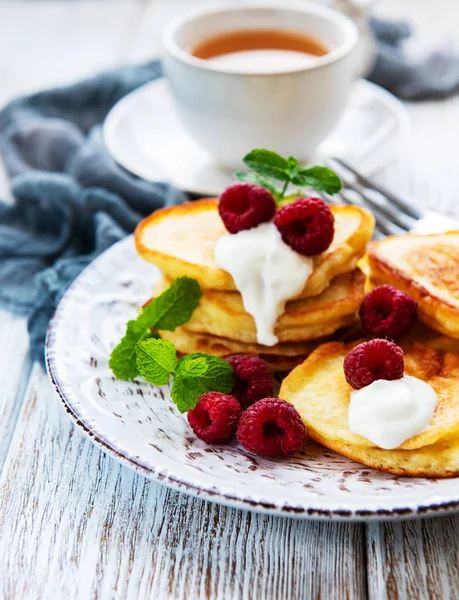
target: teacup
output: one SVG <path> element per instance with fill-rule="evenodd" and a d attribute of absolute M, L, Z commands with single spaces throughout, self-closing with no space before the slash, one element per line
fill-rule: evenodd
<path fill-rule="evenodd" d="M 165 71 L 169 80 L 178 116 L 192 137 L 221 165 L 232 168 L 239 166 L 242 157 L 253 148 L 265 147 L 284 155 L 294 155 L 297 159 L 307 160 L 317 146 L 332 130 L 344 109 L 351 85 L 356 76 L 357 58 L 355 51 L 358 40 L 358 31 L 351 19 L 336 11 L 313 3 L 280 1 L 266 2 L 201 10 L 171 22 L 165 29 L 163 37 Z M 190 51 L 205 38 L 243 29 L 273 29 L 290 31 L 315 38 L 328 49 L 327 53 L 302 66 L 279 67 L 277 63 L 271 71 L 260 73 L 238 71 L 214 61 L 197 58 Z"/>

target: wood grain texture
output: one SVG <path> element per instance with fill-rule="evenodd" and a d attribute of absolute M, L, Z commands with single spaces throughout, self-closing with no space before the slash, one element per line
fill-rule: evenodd
<path fill-rule="evenodd" d="M 396 600 L 459 598 L 459 517 L 452 517 L 391 523 L 369 524 L 366 529 L 367 549 L 367 573 L 369 598 Z M 377 180 L 410 201 L 423 207 L 459 216 L 459 204 L 456 199 L 459 186 L 459 171 L 457 167 L 457 124 L 459 120 L 459 100 L 457 96 L 446 100 L 406 104 L 412 121 L 409 140 L 397 163 L 378 176 Z M 459 17 L 459 3 L 446 0 L 435 4 L 427 0 L 387 0 L 379 5 L 380 14 L 394 18 L 408 18 L 415 28 L 415 34 L 425 48 L 433 48 L 450 43 L 457 38 L 455 25 Z"/>
<path fill-rule="evenodd" d="M 8 0 L 0 3 L 0 76 L 2 83 L 0 90 L 0 104 L 16 96 L 48 87 L 65 84 L 128 61 L 127 50 L 131 45 L 141 21 L 145 2 L 95 2 L 78 0 L 74 2 L 42 1 L 36 2 Z"/>
<path fill-rule="evenodd" d="M 457 125 L 459 121 L 459 99 L 457 95 L 443 100 L 405 103 L 412 121 L 407 142 L 396 162 L 377 177 L 376 179 L 414 204 L 435 210 L 459 216 L 459 204 L 457 200 L 457 191 L 459 187 L 459 170 L 457 166 L 457 153 L 459 145 L 457 135 Z M 459 3 L 454 0 L 441 0 L 435 3 L 428 0 L 387 0 L 377 3 L 378 13 L 385 17 L 395 19 L 408 19 L 413 28 L 413 41 L 408 44 L 417 49 L 432 50 L 445 47 L 459 51 L 457 40 L 457 24 L 459 17 Z"/>
<path fill-rule="evenodd" d="M 31 365 L 27 358 L 28 346 L 28 339 L 25 321 L 15 317 L 4 311 L 0 311 L 0 474 L 4 464 L 23 399 L 26 385 L 30 373 Z"/>
<path fill-rule="evenodd" d="M 368 582 L 369 597 L 383 600 L 442 599 L 447 598 L 454 599 L 459 597 L 459 544 L 459 521 L 457 517 L 444 517 L 446 518 L 407 521 L 402 522 L 372 524 L 367 526 Z"/>
<path fill-rule="evenodd" d="M 242 598 L 364 598 L 366 590 L 362 525 L 326 523 L 269 517 L 227 508 L 180 494 L 150 482 L 120 465 L 97 449 L 73 426 L 45 375 L 37 366 L 34 371 L 0 483 L 0 540 L 8 540 L 8 544 L 0 543 L 0 593 L 5 599 L 40 598 L 124 598 L 136 600 L 146 598 Z"/>
<path fill-rule="evenodd" d="M 206 598 L 363 598 L 367 596 L 374 599 L 457 598 L 459 587 L 459 517 L 368 525 L 363 544 L 362 525 L 321 523 L 274 518 L 228 509 L 170 491 L 130 472 L 99 451 L 75 429 L 43 374 L 36 367 L 21 408 L 22 387 L 27 379 L 25 324 L 0 312 L 0 468 L 5 462 L 0 481 L 0 596 L 7 600 L 69 598 L 121 599 Z M 1 2 L 0 7 L 0 102 L 36 88 L 64 83 L 118 63 L 147 59 L 157 53 L 160 28 L 170 17 L 195 4 L 192 0 L 156 0 L 152 2 L 94 3 L 75 0 L 71 2 Z M 431 208 L 457 211 L 457 125 L 459 118 L 459 99 L 408 105 L 413 123 L 411 138 L 400 161 L 377 178 L 410 200 Z M 378 9 L 387 16 L 409 17 L 428 46 L 456 37 L 459 3 L 446 0 L 386 0 Z"/>
<path fill-rule="evenodd" d="M 43 374 L 35 369 L 0 483 L 0 594 L 7 599 L 36 598 L 297 598 L 363 598 L 365 582 L 362 525 L 328 524 L 271 518 L 203 502 L 152 484 L 121 466 L 95 448 L 72 425 Z M 34 55 L 17 51 L 11 62 L 4 58 L 0 63 L 0 75 L 10 84 L 3 88 L 1 101 L 39 87 L 60 84 L 123 61 L 146 59 L 157 53 L 160 29 L 168 19 L 191 5 L 189 1 L 115 4 L 65 3 L 11 3 L 0 11 L 0 28 L 8 31 L 0 41 L 3 58 L 19 28 L 34 42 Z"/>

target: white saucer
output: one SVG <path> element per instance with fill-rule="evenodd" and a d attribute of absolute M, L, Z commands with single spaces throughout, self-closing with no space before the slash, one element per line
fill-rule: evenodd
<path fill-rule="evenodd" d="M 211 157 L 191 139 L 183 128 L 175 113 L 167 80 L 159 79 L 136 90 L 119 101 L 106 117 L 103 129 L 104 139 L 107 149 L 119 164 L 134 174 L 149 181 L 169 181 L 179 188 L 197 194 L 217 195 L 234 180 L 231 172 L 218 167 Z M 355 83 L 345 112 L 338 126 L 319 148 L 316 160 L 320 162 L 320 156 L 333 156 L 342 158 L 366 175 L 371 175 L 391 163 L 398 155 L 409 124 L 408 114 L 401 102 L 380 87 L 360 79 Z"/>

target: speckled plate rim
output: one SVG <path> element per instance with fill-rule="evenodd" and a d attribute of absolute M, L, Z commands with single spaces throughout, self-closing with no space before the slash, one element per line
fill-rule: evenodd
<path fill-rule="evenodd" d="M 416 507 L 404 506 L 388 509 L 380 508 L 367 510 L 359 509 L 352 510 L 344 508 L 326 509 L 312 504 L 307 507 L 292 506 L 286 503 L 280 504 L 258 501 L 248 496 L 227 494 L 215 487 L 203 487 L 160 468 L 153 468 L 118 446 L 114 440 L 104 435 L 104 432 L 90 427 L 85 421 L 72 402 L 71 394 L 66 389 L 56 361 L 54 349 L 56 332 L 60 325 L 66 305 L 72 298 L 73 293 L 86 279 L 102 260 L 106 259 L 106 253 L 112 251 L 114 247 L 127 241 L 123 239 L 103 253 L 82 271 L 65 293 L 58 306 L 48 328 L 45 347 L 46 367 L 50 379 L 66 410 L 76 425 L 95 445 L 121 463 L 150 479 L 177 491 L 187 493 L 195 497 L 218 503 L 233 508 L 244 509 L 276 516 L 303 518 L 318 520 L 361 521 L 396 520 L 439 516 L 459 511 L 459 497 L 435 503 L 417 505 Z"/>

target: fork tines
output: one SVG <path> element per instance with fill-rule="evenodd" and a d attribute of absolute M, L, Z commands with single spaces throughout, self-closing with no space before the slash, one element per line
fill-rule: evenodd
<path fill-rule="evenodd" d="M 343 182 L 343 187 L 340 193 L 332 198 L 326 198 L 344 204 L 357 204 L 369 209 L 375 216 L 376 224 L 375 237 L 381 237 L 386 235 L 407 233 L 422 216 L 421 212 L 382 187 L 374 184 L 339 158 L 331 158 L 326 161 L 327 165 L 337 173 Z"/>

